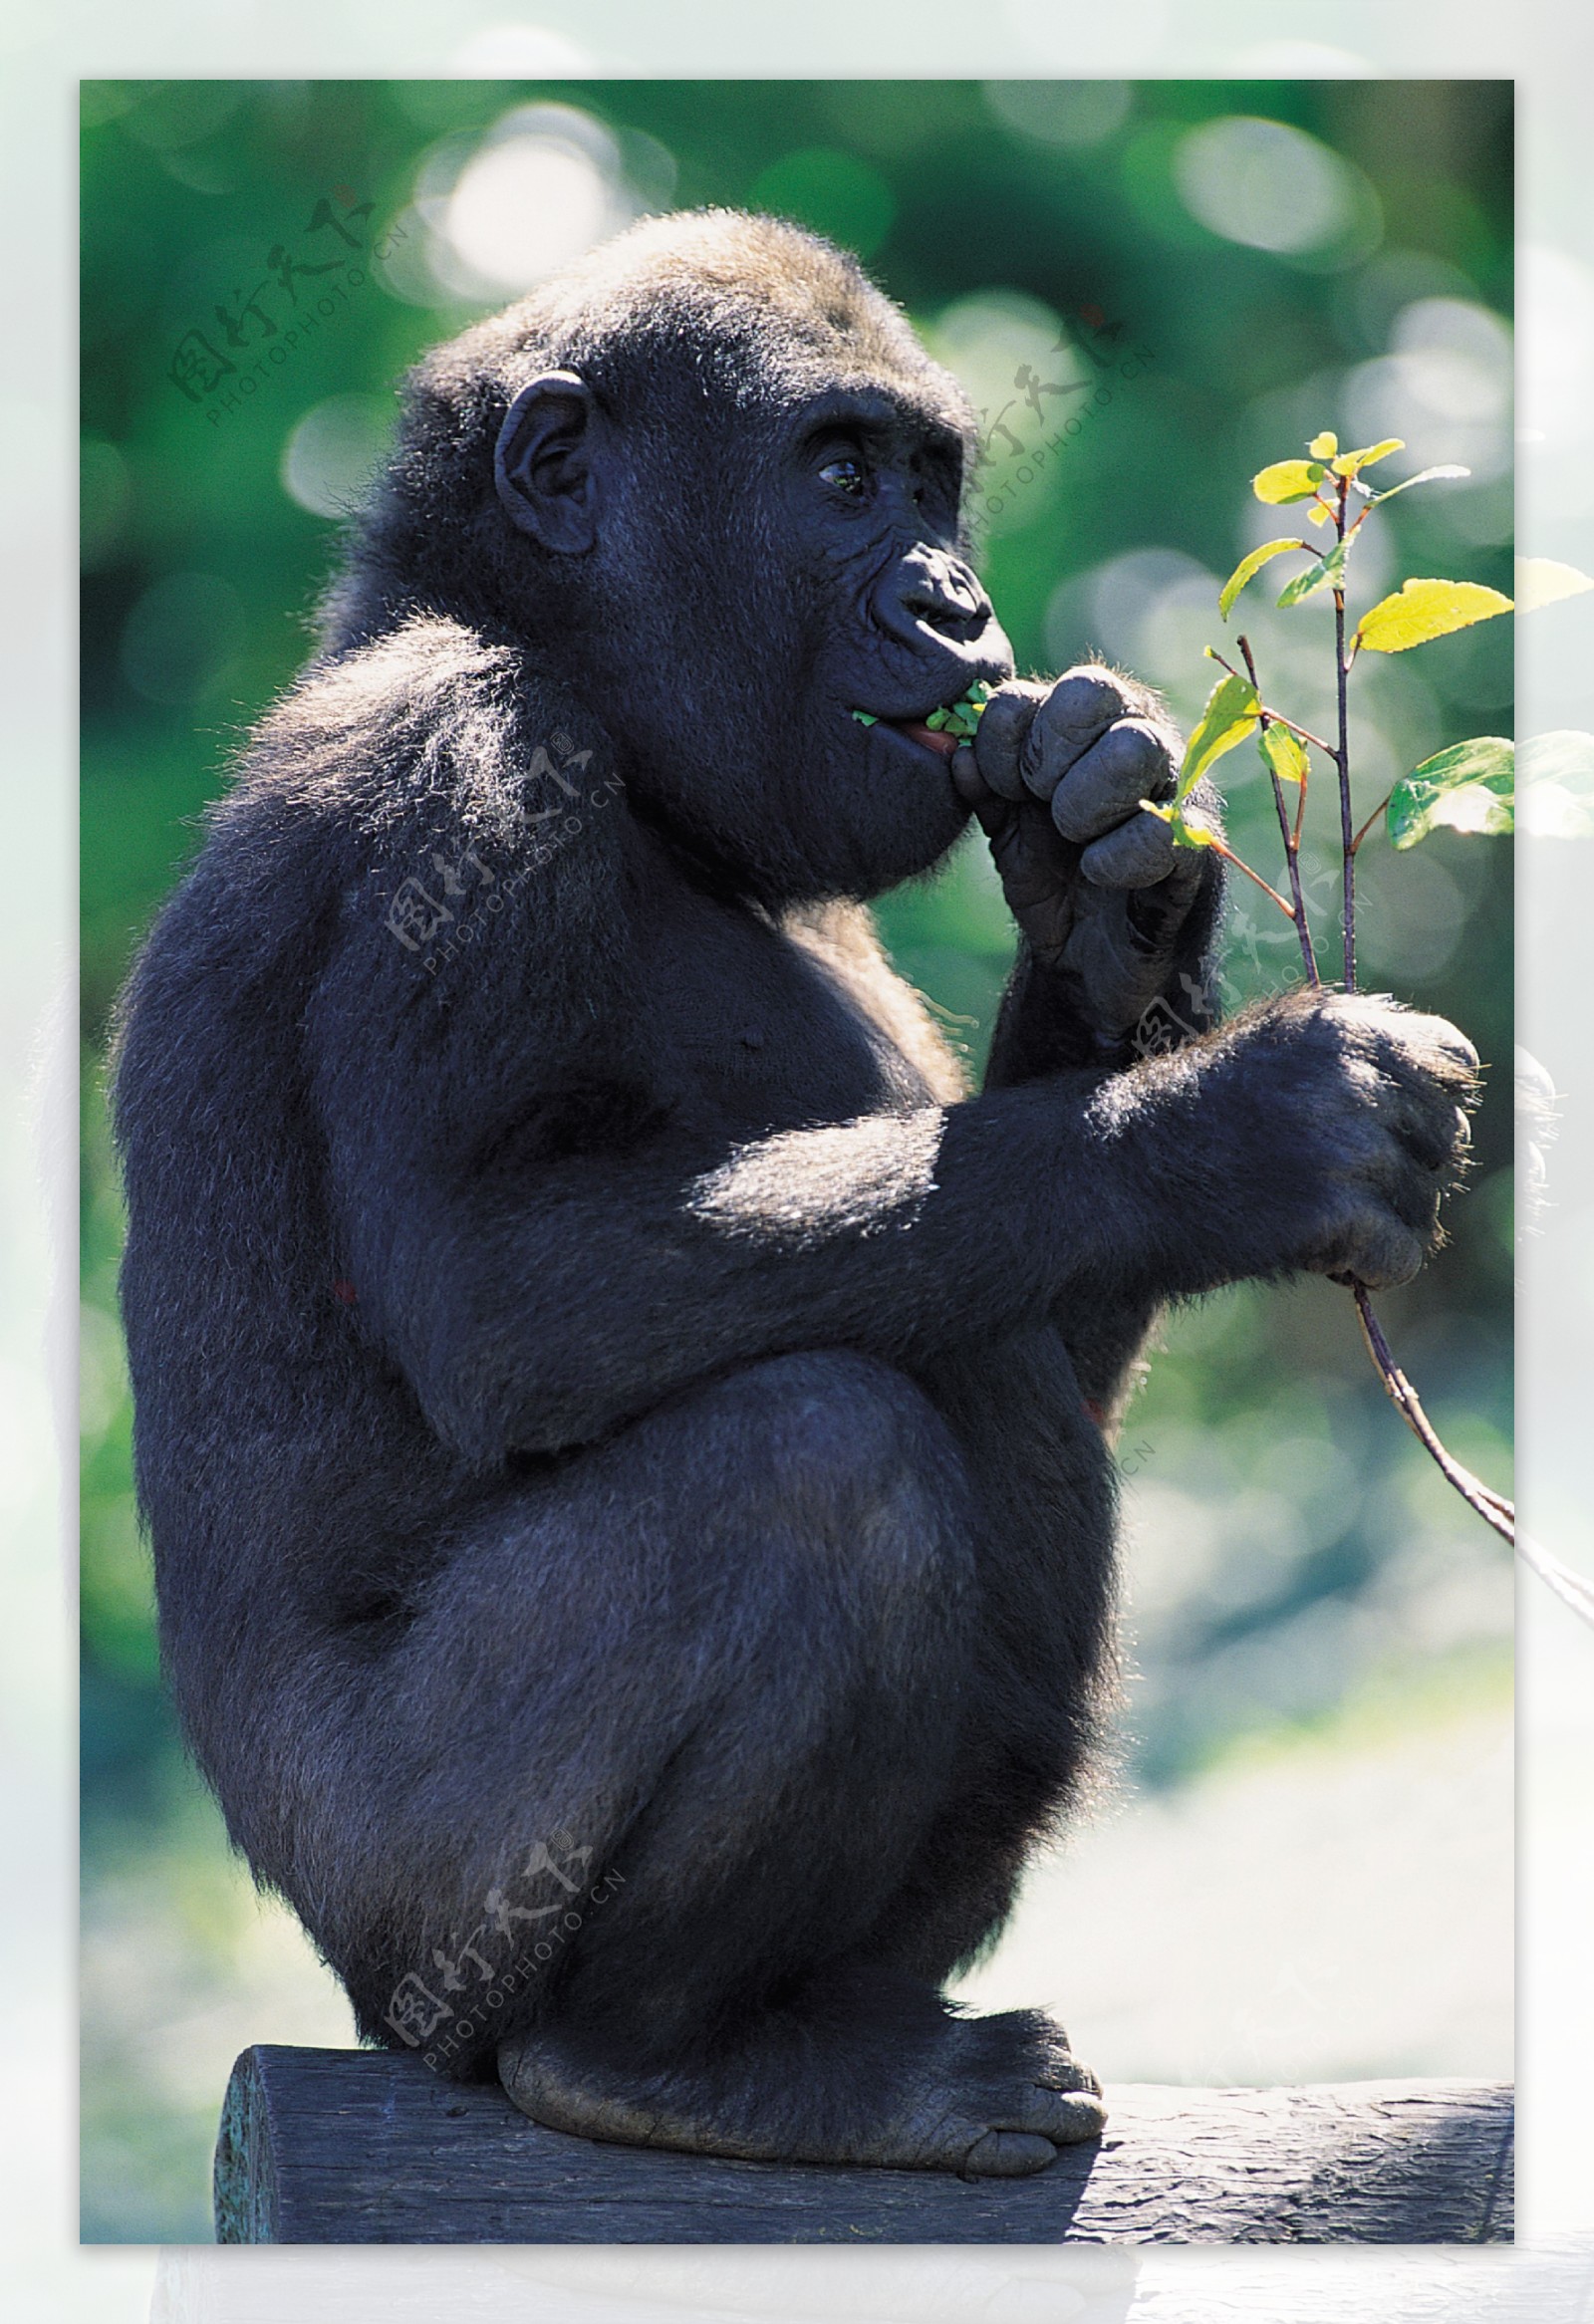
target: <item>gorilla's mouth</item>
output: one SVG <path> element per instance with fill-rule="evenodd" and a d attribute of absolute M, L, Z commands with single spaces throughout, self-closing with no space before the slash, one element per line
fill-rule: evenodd
<path fill-rule="evenodd" d="M 888 726 L 894 731 L 948 761 L 958 745 L 959 737 L 944 729 L 932 729 L 925 720 L 891 720 L 881 719 L 876 722 Z"/>
<path fill-rule="evenodd" d="M 947 761 L 963 741 L 971 741 L 980 715 L 992 689 L 986 681 L 977 680 L 952 702 L 932 707 L 922 717 L 893 718 L 854 708 L 852 718 L 866 726 L 883 725 Z"/>

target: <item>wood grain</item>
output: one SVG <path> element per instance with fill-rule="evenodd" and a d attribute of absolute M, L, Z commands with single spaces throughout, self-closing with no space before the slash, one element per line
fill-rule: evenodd
<path fill-rule="evenodd" d="M 1108 2089 L 1111 2122 L 1102 2142 L 1062 2152 L 1050 2170 L 1031 2180 L 963 2182 L 943 2174 L 741 2163 L 597 2144 L 545 2130 L 519 2115 L 496 2087 L 464 2087 L 438 2079 L 416 2060 L 398 2054 L 259 2046 L 239 2056 L 225 2100 L 214 2165 L 218 2242 L 381 2243 L 962 2243 L 1497 2242 L 1511 2239 L 1512 2099 L 1508 2086 L 1458 2081 L 1375 2082 L 1265 2090 L 1204 2090 L 1139 2085 Z"/>

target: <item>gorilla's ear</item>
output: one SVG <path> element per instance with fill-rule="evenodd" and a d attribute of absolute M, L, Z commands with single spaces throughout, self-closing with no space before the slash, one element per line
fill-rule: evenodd
<path fill-rule="evenodd" d="M 597 535 L 597 434 L 602 424 L 591 390 L 575 373 L 554 370 L 531 380 L 515 396 L 502 425 L 495 450 L 495 479 L 498 496 L 513 523 L 548 549 L 578 555 L 592 550 Z"/>

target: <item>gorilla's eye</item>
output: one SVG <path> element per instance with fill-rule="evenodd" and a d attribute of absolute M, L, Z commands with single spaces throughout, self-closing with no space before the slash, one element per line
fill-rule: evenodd
<path fill-rule="evenodd" d="M 832 459 L 819 470 L 820 479 L 849 498 L 862 499 L 867 496 L 869 485 L 868 472 L 862 461 L 849 456 Z"/>

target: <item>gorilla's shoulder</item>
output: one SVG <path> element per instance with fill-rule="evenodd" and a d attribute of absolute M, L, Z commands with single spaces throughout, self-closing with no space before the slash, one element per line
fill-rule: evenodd
<path fill-rule="evenodd" d="M 509 806 L 534 751 L 539 691 L 520 651 L 444 615 L 422 612 L 357 646 L 312 661 L 299 680 L 260 720 L 243 755 L 236 783 L 217 820 L 281 810 L 353 821 L 357 829 L 380 832 L 403 821 L 420 801 L 456 800 L 481 812 Z M 548 704 L 549 723 L 557 718 L 557 705 Z"/>

